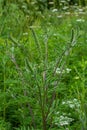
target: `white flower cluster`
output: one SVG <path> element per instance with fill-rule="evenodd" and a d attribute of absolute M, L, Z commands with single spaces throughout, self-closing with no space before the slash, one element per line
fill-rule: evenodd
<path fill-rule="evenodd" d="M 58 117 L 55 119 L 55 125 L 62 126 L 69 125 L 71 121 L 72 122 L 74 119 L 64 115 L 62 115 Z"/>
<path fill-rule="evenodd" d="M 67 105 L 71 108 L 73 109 L 74 107 L 75 109 L 78 108 L 76 109 L 80 108 L 80 102 L 75 98 L 72 100 L 64 101 L 63 100 L 62 105 Z"/>
<path fill-rule="evenodd" d="M 53 9 L 52 12 L 57 12 L 59 10 L 57 9 Z"/>
<path fill-rule="evenodd" d="M 81 23 L 84 22 L 86 21 L 83 19 L 78 19 L 75 21 Z"/>
<path fill-rule="evenodd" d="M 62 15 L 58 15 L 57 18 L 62 18 L 64 16 Z"/>
<path fill-rule="evenodd" d="M 62 126 L 66 126 L 70 124 L 74 119 L 69 116 L 72 114 L 68 113 L 69 114 L 65 113 L 62 113 L 61 115 L 59 111 L 56 112 L 56 118 L 55 116 L 54 121 L 55 125 Z M 75 98 L 73 100 L 69 100 L 65 101 L 62 102 L 62 105 L 66 105 L 70 107 L 71 109 L 75 109 L 76 111 L 79 110 L 80 106 L 80 102 Z"/>
<path fill-rule="evenodd" d="M 64 73 L 62 74 L 66 73 L 70 73 L 71 69 L 69 68 L 64 69 L 66 70 L 61 70 L 61 68 L 57 68 L 56 70 L 56 74 L 59 74 Z"/>

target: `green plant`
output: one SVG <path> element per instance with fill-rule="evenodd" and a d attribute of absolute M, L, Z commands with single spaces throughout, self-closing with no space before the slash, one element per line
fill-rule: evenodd
<path fill-rule="evenodd" d="M 33 97 L 35 102 L 36 100 L 36 108 L 38 108 L 40 112 L 38 116 L 39 116 L 40 120 L 42 120 L 41 126 L 43 127 L 43 130 L 45 130 L 49 128 L 48 119 L 50 124 L 51 124 L 51 121 L 52 115 L 55 109 L 56 102 L 58 99 L 57 95 L 58 91 L 57 89 L 61 81 L 63 69 L 65 68 L 67 59 L 73 46 L 75 46 L 76 42 L 77 36 L 74 35 L 74 31 L 72 29 L 72 32 L 71 41 L 69 42 L 60 56 L 57 56 L 56 58 L 56 62 L 51 66 L 50 67 L 48 48 L 49 47 L 48 40 L 48 36 L 45 36 L 44 46 L 41 45 L 43 44 L 40 44 L 35 32 L 33 29 L 32 27 L 31 29 L 35 43 L 34 48 L 35 46 L 36 50 L 34 49 L 37 60 L 34 60 L 34 55 L 32 61 L 30 62 L 28 55 L 26 53 L 26 49 L 23 45 L 19 44 L 16 40 L 11 37 L 10 38 L 11 41 L 17 46 L 20 53 L 22 53 L 25 60 L 26 65 L 25 68 L 26 74 L 25 76 L 25 74 L 18 64 L 19 61 L 17 61 L 18 55 L 16 58 L 14 52 L 12 57 L 10 54 L 10 57 L 15 66 L 20 78 L 21 79 L 24 90 L 23 89 L 24 96 L 22 95 L 23 100 L 25 98 L 27 99 L 23 102 L 25 103 L 26 100 L 26 105 L 29 106 L 30 106 L 30 112 L 32 119 L 32 123 L 34 123 L 35 114 L 34 116 L 32 112 L 31 114 L 31 105 L 33 105 L 31 102 L 31 98 L 32 95 Z M 60 70 L 60 73 L 57 74 L 57 70 L 59 66 Z M 22 100 L 21 102 L 20 101 L 21 105 L 23 104 Z M 30 78 L 26 78 L 26 76 L 27 75 Z M 32 92 L 29 94 L 29 91 Z M 24 117 L 27 115 L 23 115 Z M 28 98 L 28 95 L 29 95 L 30 95 Z M 30 102 L 28 101 L 29 99 L 30 101 Z M 35 125 L 33 124 L 34 126 L 35 128 Z M 21 110 L 22 112 L 22 107 Z M 24 64 L 23 62 L 22 64 Z M 32 89 L 31 87 L 32 85 Z M 34 96 L 33 94 L 34 92 Z M 52 112 L 51 110 L 52 108 Z M 24 111 L 23 113 L 25 113 Z M 27 125 L 26 123 L 25 125 Z M 32 47 L 33 49 L 33 46 Z"/>
<path fill-rule="evenodd" d="M 86 76 L 86 66 L 87 44 L 86 17 L 85 8 L 79 8 L 76 6 L 66 9 L 61 12 L 60 13 L 61 9 L 56 9 L 44 10 L 41 1 L 33 1 L 34 3 L 27 1 L 9 1 L 9 6 L 8 3 L 4 9 L 0 8 L 1 12 L 0 17 L 0 63 L 0 119 L 1 129 L 11 130 L 20 129 L 26 130 L 31 129 L 39 130 L 44 129 L 55 130 L 60 129 L 58 130 L 68 129 L 72 130 L 77 129 L 86 129 L 86 121 L 87 123 L 86 114 Z M 37 2 L 42 9 L 42 15 L 39 9 Z M 71 32 L 70 36 L 70 29 L 74 28 Z M 78 31 L 80 35 L 78 40 Z M 64 6 L 68 5 L 67 1 Z M 58 1 L 54 1 L 55 3 Z"/>
<path fill-rule="evenodd" d="M 85 72 L 86 68 L 86 65 L 87 63 L 83 58 L 82 61 L 79 62 L 79 64 L 80 70 L 78 70 L 75 66 L 75 70 L 78 78 L 77 79 L 75 82 L 77 90 L 77 94 L 76 94 L 81 103 L 81 106 L 79 111 L 80 117 L 78 118 L 80 118 L 82 130 L 84 130 L 82 129 L 86 130 L 87 122 L 87 114 L 86 107 L 87 109 L 86 95 L 87 94 L 86 87 L 86 70 Z"/>
<path fill-rule="evenodd" d="M 17 130 L 35 130 L 33 128 L 29 128 L 28 126 L 27 128 L 24 126 L 19 127 L 21 128 L 14 129 Z"/>

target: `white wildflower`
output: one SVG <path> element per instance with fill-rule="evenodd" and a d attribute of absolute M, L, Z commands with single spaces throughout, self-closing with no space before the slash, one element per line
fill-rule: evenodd
<path fill-rule="evenodd" d="M 62 103 L 63 105 L 67 103 L 63 101 Z"/>
<path fill-rule="evenodd" d="M 83 9 L 81 8 L 78 9 L 79 12 L 83 12 Z"/>
<path fill-rule="evenodd" d="M 70 118 L 66 116 L 60 116 L 59 119 L 59 124 L 62 126 L 67 125 L 75 119 Z"/>
<path fill-rule="evenodd" d="M 53 9 L 52 12 L 57 12 L 59 10 L 57 9 Z"/>
<path fill-rule="evenodd" d="M 49 2 L 50 5 L 54 4 L 54 2 Z"/>
<path fill-rule="evenodd" d="M 23 33 L 24 36 L 29 34 L 27 33 L 29 32 L 27 32 Z"/>
<path fill-rule="evenodd" d="M 61 2 L 61 3 L 65 3 L 67 1 L 63 0 Z"/>
<path fill-rule="evenodd" d="M 78 19 L 75 21 L 80 22 L 85 22 L 85 20 L 83 19 Z"/>
<path fill-rule="evenodd" d="M 58 115 L 59 113 L 59 111 L 55 113 Z"/>
<path fill-rule="evenodd" d="M 66 73 L 65 72 L 65 70 L 61 70 L 61 68 L 57 68 L 56 70 L 56 74 Z"/>
<path fill-rule="evenodd" d="M 56 32 L 55 34 L 54 32 L 53 36 L 57 36 Z"/>
<path fill-rule="evenodd" d="M 66 130 L 69 130 L 69 128 L 66 128 Z"/>
<path fill-rule="evenodd" d="M 85 12 L 79 12 L 79 14 L 85 14 Z"/>
<path fill-rule="evenodd" d="M 66 15 L 70 15 L 72 13 L 68 12 L 65 12 Z"/>
<path fill-rule="evenodd" d="M 62 15 L 58 15 L 57 18 L 62 18 L 63 16 Z"/>
<path fill-rule="evenodd" d="M 69 7 L 65 6 L 64 5 L 63 10 L 67 10 L 68 8 Z"/>
<path fill-rule="evenodd" d="M 66 121 L 61 121 L 60 124 L 62 126 L 70 124 Z"/>
<path fill-rule="evenodd" d="M 71 108 L 75 108 L 75 105 L 73 104 L 69 104 L 70 109 Z"/>
<path fill-rule="evenodd" d="M 62 105 L 66 105 L 73 109 L 75 108 L 76 109 L 77 107 L 77 110 L 80 106 L 80 102 L 75 98 L 72 100 L 64 101 L 63 100 Z"/>
<path fill-rule="evenodd" d="M 61 70 L 61 68 L 57 68 L 56 70 L 56 74 L 60 74 L 63 73 L 61 74 L 70 73 L 71 69 L 67 68 L 65 70 Z"/>
<path fill-rule="evenodd" d="M 73 101 L 77 102 L 78 101 L 75 97 L 73 100 Z"/>
<path fill-rule="evenodd" d="M 71 70 L 72 69 L 66 68 L 66 72 L 69 73 Z"/>
<path fill-rule="evenodd" d="M 60 74 L 61 72 L 60 68 L 57 68 L 56 70 L 56 74 Z"/>

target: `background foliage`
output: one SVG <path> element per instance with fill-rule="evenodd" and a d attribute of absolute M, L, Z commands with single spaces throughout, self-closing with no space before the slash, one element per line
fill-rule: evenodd
<path fill-rule="evenodd" d="M 66 130 L 81 130 L 86 130 L 87 126 L 87 71 L 86 73 L 87 65 L 87 27 L 87 13 L 86 0 L 68 1 L 56 0 L 52 1 L 44 0 L 7 0 L 8 1 L 2 0 L 0 2 L 0 129 L 3 130 Z"/>

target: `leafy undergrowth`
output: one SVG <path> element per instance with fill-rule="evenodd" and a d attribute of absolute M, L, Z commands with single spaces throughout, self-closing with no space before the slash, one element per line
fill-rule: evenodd
<path fill-rule="evenodd" d="M 28 26 L 28 22 L 26 18 L 24 19 L 23 14 L 16 9 L 15 16 L 14 14 L 14 10 L 5 18 L 1 14 L 0 27 L 1 27 L 0 34 L 0 96 L 0 129 L 3 130 L 65 130 L 78 130 L 82 129 L 86 130 L 87 122 L 87 71 L 86 73 L 87 65 L 87 18 L 85 9 L 77 9 L 77 12 L 67 11 L 60 13 L 56 10 L 46 11 L 43 16 L 39 16 L 33 24 Z"/>

